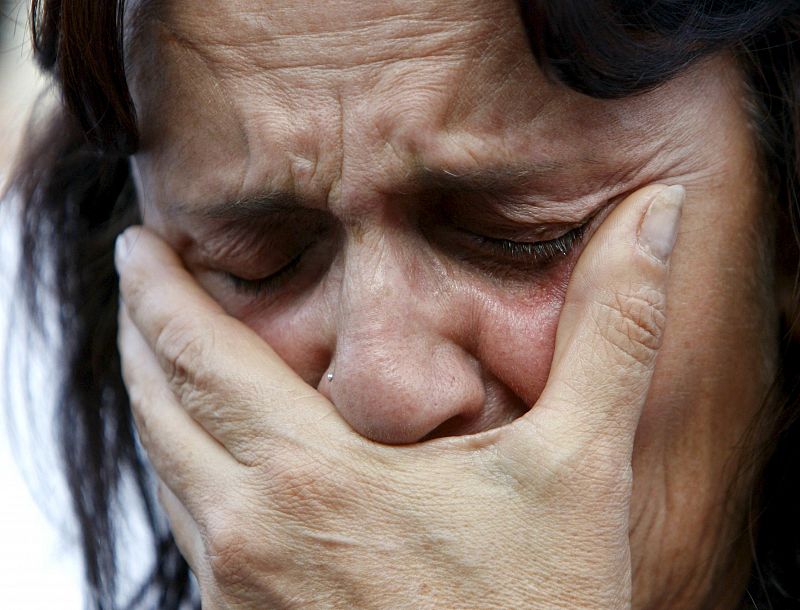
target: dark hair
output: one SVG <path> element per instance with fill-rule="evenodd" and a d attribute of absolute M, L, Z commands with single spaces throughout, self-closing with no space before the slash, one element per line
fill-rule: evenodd
<path fill-rule="evenodd" d="M 22 205 L 21 289 L 32 320 L 41 320 L 42 289 L 52 290 L 58 303 L 63 371 L 56 410 L 60 449 L 79 527 L 92 608 L 155 607 L 167 609 L 199 605 L 187 567 L 158 508 L 146 462 L 137 445 L 116 349 L 117 286 L 112 257 L 115 235 L 138 219 L 128 157 L 136 151 L 138 139 L 135 109 L 127 86 L 123 47 L 124 0 L 32 0 L 31 15 L 36 59 L 57 83 L 63 101 L 46 123 L 33 125 L 25 155 L 20 159 L 11 188 Z M 731 51 L 740 59 L 758 112 L 761 152 L 780 213 L 792 221 L 783 226 L 799 227 L 796 192 L 800 166 L 800 0 L 519 0 L 518 5 L 533 53 L 547 74 L 577 91 L 599 98 L 621 98 L 653 89 L 714 52 Z M 773 443 L 754 459 L 759 476 L 749 534 L 753 536 L 754 568 L 747 597 L 755 607 L 789 607 L 800 602 L 800 491 L 794 470 L 800 466 L 800 435 L 798 421 L 797 355 L 787 332 L 782 343 L 782 367 L 768 411 Z M 134 485 L 151 531 L 156 560 L 151 575 L 129 599 L 119 600 L 117 523 L 123 483 Z M 800 260 L 796 248 L 787 245 L 781 261 L 794 270 Z"/>

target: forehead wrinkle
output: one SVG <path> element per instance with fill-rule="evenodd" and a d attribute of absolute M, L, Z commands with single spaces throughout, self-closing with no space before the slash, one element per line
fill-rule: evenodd
<path fill-rule="evenodd" d="M 139 106 L 144 106 L 147 112 L 139 112 L 140 116 L 152 119 L 142 123 L 142 150 L 146 151 L 151 142 L 147 132 L 148 123 L 166 111 L 167 115 L 178 110 L 164 105 L 179 103 L 184 95 L 192 101 L 192 113 L 197 116 L 198 127 L 188 131 L 187 137 L 180 147 L 180 156 L 184 159 L 183 152 L 192 150 L 192 141 L 216 130 L 230 143 L 232 134 L 248 163 L 241 171 L 240 184 L 245 185 L 250 168 L 250 140 L 241 111 L 231 98 L 231 94 L 202 47 L 193 44 L 191 40 L 182 36 L 157 14 L 149 13 L 148 36 L 158 39 L 158 43 L 150 45 L 161 50 L 161 65 L 164 69 L 156 71 L 158 76 L 152 77 L 148 71 L 146 80 L 141 77 L 133 78 L 133 83 L 143 90 L 144 96 L 136 96 Z M 202 116 L 205 109 L 213 111 L 213 116 Z M 156 131 L 161 137 L 160 121 L 156 121 Z M 146 0 L 160 5 L 162 0 Z M 140 70 L 139 75 L 144 74 L 146 70 Z"/>
<path fill-rule="evenodd" d="M 313 70 L 353 69 L 373 65 L 383 65 L 411 59 L 440 57 L 468 53 L 474 45 L 474 41 L 498 29 L 496 19 L 489 18 L 494 10 L 477 18 L 470 12 L 470 19 L 456 18 L 429 10 L 425 12 L 415 5 L 416 13 L 397 7 L 394 13 L 339 23 L 334 19 L 321 20 L 315 25 L 313 13 L 300 24 L 290 8 L 271 18 L 269 9 L 228 12 L 201 12 L 191 7 L 183 11 L 163 9 L 169 5 L 160 0 L 142 0 L 138 10 L 130 16 L 132 36 L 132 49 L 141 38 L 147 22 L 162 21 L 186 44 L 202 51 L 207 62 L 225 64 L 225 69 L 235 71 L 254 66 L 261 70 L 274 70 L 298 68 Z M 213 27 L 221 21 L 227 22 L 224 27 Z"/>

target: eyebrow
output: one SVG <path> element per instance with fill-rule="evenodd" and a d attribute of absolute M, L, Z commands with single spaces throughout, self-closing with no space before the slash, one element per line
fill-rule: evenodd
<path fill-rule="evenodd" d="M 265 189 L 257 193 L 232 200 L 204 205 L 188 205 L 184 203 L 174 203 L 167 206 L 168 215 L 190 216 L 210 220 L 255 220 L 268 215 L 276 216 L 293 215 L 309 207 L 302 199 L 292 192 L 278 189 Z"/>
<path fill-rule="evenodd" d="M 536 181 L 568 170 L 572 165 L 559 161 L 549 161 L 529 164 L 482 168 L 461 171 L 423 166 L 416 167 L 401 181 L 395 192 L 402 195 L 428 192 L 453 193 L 509 193 L 531 187 Z M 311 200 L 288 190 L 266 188 L 256 193 L 223 202 L 194 205 L 174 203 L 167 206 L 167 213 L 211 220 L 255 220 L 267 217 L 290 217 L 313 209 L 318 211 L 318 207 L 311 205 Z"/>

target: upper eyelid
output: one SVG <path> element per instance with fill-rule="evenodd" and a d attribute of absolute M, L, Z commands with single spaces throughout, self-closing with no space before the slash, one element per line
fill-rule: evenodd
<path fill-rule="evenodd" d="M 307 223 L 298 231 L 301 219 L 285 217 L 278 220 L 270 218 L 245 222 L 239 221 L 227 221 L 221 224 L 213 223 L 211 227 L 207 225 L 194 231 L 194 236 L 191 257 L 207 263 L 241 256 L 242 249 L 248 254 L 254 251 L 276 250 L 290 242 L 297 244 L 308 242 L 321 236 L 330 225 L 318 217 L 312 222 Z"/>
<path fill-rule="evenodd" d="M 553 216 L 545 218 L 538 214 L 529 214 L 526 218 L 514 217 L 506 213 L 502 204 L 489 204 L 488 209 L 479 205 L 475 202 L 445 205 L 439 215 L 438 222 L 443 222 L 472 232 L 510 241 L 529 242 L 548 241 L 581 226 L 591 223 L 594 218 L 605 210 L 610 202 L 606 200 L 594 203 L 590 206 L 582 207 L 576 214 Z"/>
<path fill-rule="evenodd" d="M 525 229 L 509 230 L 497 229 L 488 227 L 480 231 L 473 230 L 468 227 L 461 227 L 460 230 L 475 235 L 494 241 L 504 241 L 520 243 L 538 243 L 552 241 L 558 239 L 564 235 L 590 224 L 590 219 L 584 222 L 566 225 L 559 224 L 546 227 L 537 227 L 538 231 L 526 231 Z"/>
<path fill-rule="evenodd" d="M 466 215 L 471 213 L 482 217 L 492 216 L 510 224 L 525 225 L 577 225 L 591 217 L 611 200 L 600 194 L 562 201 L 558 201 L 535 194 L 493 193 L 466 193 L 453 197 L 443 197 L 439 204 L 451 211 L 456 211 Z"/>

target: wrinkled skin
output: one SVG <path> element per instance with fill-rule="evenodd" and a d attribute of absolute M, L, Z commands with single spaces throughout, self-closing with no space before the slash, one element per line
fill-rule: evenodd
<path fill-rule="evenodd" d="M 593 101 L 546 79 L 531 57 L 512 2 L 405 0 L 389 3 L 174 0 L 158 11 L 131 12 L 130 76 L 144 140 L 133 164 L 146 224 L 165 239 L 212 298 L 261 337 L 299 377 L 332 404 L 342 421 L 369 441 L 394 445 L 501 429 L 537 404 L 550 374 L 559 319 L 576 262 L 620 200 L 648 184 L 681 184 L 687 188 L 687 201 L 669 281 L 668 326 L 636 434 L 629 522 L 633 607 L 731 607 L 743 592 L 749 564 L 739 533 L 749 479 L 735 479 L 739 447 L 774 373 L 777 347 L 776 287 L 772 284 L 771 213 L 762 191 L 740 73 L 724 55 L 698 66 L 655 92 L 622 101 Z M 586 222 L 587 229 L 568 254 L 543 264 L 528 256 L 504 254 L 474 235 L 523 242 L 553 239 Z M 229 279 L 228 273 L 253 281 L 281 271 L 291 270 L 258 294 Z M 586 367 L 584 382 L 608 383 L 600 372 Z M 527 574 L 524 556 L 508 555 L 507 564 Z M 515 519 L 498 508 L 481 518 Z M 242 429 L 242 437 L 258 437 L 258 430 Z M 598 401 L 609 393 L 595 384 Z M 265 205 L 265 192 L 281 206 Z"/>

